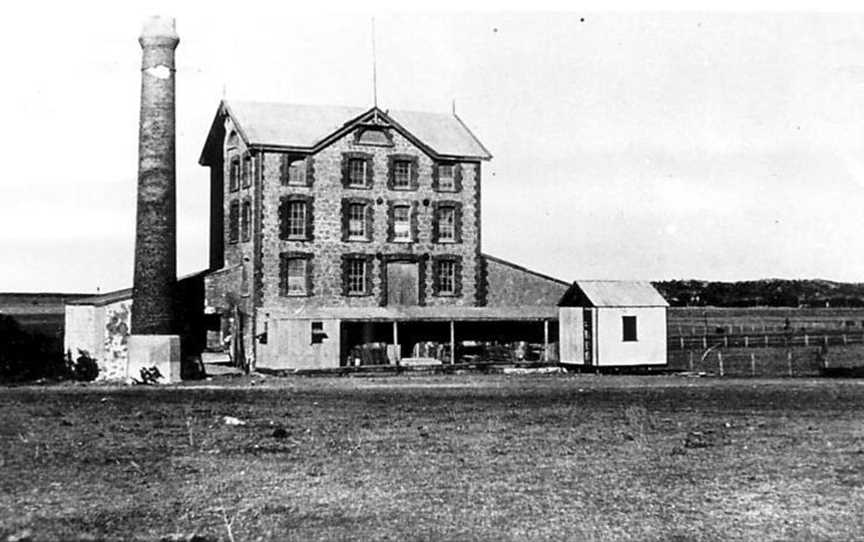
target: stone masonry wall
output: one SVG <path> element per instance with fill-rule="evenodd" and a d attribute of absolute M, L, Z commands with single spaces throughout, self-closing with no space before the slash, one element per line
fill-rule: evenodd
<path fill-rule="evenodd" d="M 448 305 L 476 305 L 476 273 L 479 256 L 479 162 L 463 162 L 460 192 L 438 192 L 433 189 L 433 160 L 393 129 L 393 146 L 384 147 L 358 144 L 351 132 L 311 157 L 314 176 L 311 186 L 282 186 L 280 180 L 280 153 L 268 152 L 263 154 L 262 251 L 262 305 L 268 309 L 293 309 L 301 307 L 380 306 L 385 285 L 382 273 L 387 255 L 406 254 L 419 256 L 420 275 L 423 279 L 421 299 L 427 306 Z M 281 198 L 290 195 L 304 195 L 313 197 L 313 241 L 289 241 L 280 239 L 279 207 Z M 280 296 L 280 253 L 290 251 L 311 253 L 312 295 L 303 297 Z M 342 241 L 342 198 L 365 198 L 373 202 L 372 241 Z M 346 253 L 372 255 L 371 295 L 358 297 L 342 295 L 342 255 Z M 461 243 L 433 243 L 433 216 L 435 201 L 458 201 L 461 205 Z M 433 293 L 433 257 L 437 255 L 455 255 L 461 257 L 461 293 L 454 297 L 436 297 Z M 390 201 L 411 202 L 417 215 L 417 243 L 388 242 L 388 205 Z M 342 183 L 342 153 L 359 152 L 373 155 L 373 184 L 371 188 L 345 188 Z M 395 154 L 417 157 L 417 190 L 392 190 L 387 187 L 389 156 Z"/>

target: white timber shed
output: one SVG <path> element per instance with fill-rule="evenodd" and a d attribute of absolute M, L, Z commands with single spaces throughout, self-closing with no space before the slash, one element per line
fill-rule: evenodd
<path fill-rule="evenodd" d="M 666 365 L 667 343 L 666 314 L 668 303 L 648 281 L 605 281 L 577 281 L 572 284 L 559 302 L 560 359 L 562 363 L 587 367 L 633 367 Z"/>

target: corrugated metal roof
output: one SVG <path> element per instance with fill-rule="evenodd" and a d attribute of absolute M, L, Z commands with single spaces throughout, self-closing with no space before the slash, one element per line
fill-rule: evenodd
<path fill-rule="evenodd" d="M 225 104 L 249 144 L 305 148 L 313 148 L 350 122 L 372 110 L 354 107 L 302 105 L 243 101 L 232 101 Z M 439 155 L 469 157 L 487 159 L 491 157 L 488 152 L 461 121 L 454 115 L 405 111 L 387 111 L 385 115 Z"/>
<path fill-rule="evenodd" d="M 239 101 L 231 101 L 226 104 L 232 116 L 250 144 L 273 145 L 295 147 L 312 147 L 342 127 L 348 122 L 363 114 L 365 110 L 357 107 L 319 106 Z"/>
<path fill-rule="evenodd" d="M 665 307 L 669 305 L 656 289 L 648 281 L 576 281 L 576 285 L 585 295 L 595 307 Z"/>
<path fill-rule="evenodd" d="M 558 316 L 557 306 L 480 307 L 441 306 L 437 307 L 407 306 L 373 307 L 301 307 L 294 310 L 264 307 L 273 317 L 293 319 L 326 319 L 330 318 L 346 320 L 401 321 L 407 320 L 464 321 L 472 320 L 479 321 L 555 320 Z"/>

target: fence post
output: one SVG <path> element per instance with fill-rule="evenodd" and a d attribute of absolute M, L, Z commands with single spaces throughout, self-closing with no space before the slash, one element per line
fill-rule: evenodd
<path fill-rule="evenodd" d="M 767 348 L 769 343 L 767 334 L 765 335 L 764 336 L 764 344 Z"/>
<path fill-rule="evenodd" d="M 808 336 L 805 332 L 804 337 L 804 347 L 809 346 L 809 341 Z"/>
<path fill-rule="evenodd" d="M 755 355 L 752 351 L 750 355 L 751 361 L 751 376 L 755 377 Z"/>
<path fill-rule="evenodd" d="M 682 336 L 679 337 L 680 341 L 680 347 L 683 351 L 684 347 L 684 337 Z"/>
<path fill-rule="evenodd" d="M 703 345 L 703 349 L 707 349 L 707 336 L 703 335 L 703 341 L 702 339 Z"/>
<path fill-rule="evenodd" d="M 722 352 L 718 350 L 718 357 L 719 371 L 720 377 L 724 377 L 724 369 L 722 357 Z"/>
<path fill-rule="evenodd" d="M 690 372 L 694 372 L 693 350 L 689 351 L 689 364 Z"/>
<path fill-rule="evenodd" d="M 844 345 L 847 345 L 847 336 L 848 335 L 844 334 L 841 336 L 843 337 L 843 341 Z M 826 344 L 827 346 L 827 342 L 826 340 Z"/>
<path fill-rule="evenodd" d="M 724 335 L 724 347 L 727 347 L 728 349 L 728 335 Z"/>
<path fill-rule="evenodd" d="M 791 350 L 787 351 L 788 372 L 788 376 L 791 377 L 793 376 L 792 355 L 792 351 Z"/>
<path fill-rule="evenodd" d="M 746 336 L 744 338 L 744 344 L 745 348 L 749 347 L 749 338 L 750 337 Z"/>

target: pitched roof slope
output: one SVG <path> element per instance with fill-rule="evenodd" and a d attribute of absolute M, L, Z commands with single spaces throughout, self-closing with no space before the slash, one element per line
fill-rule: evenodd
<path fill-rule="evenodd" d="M 347 125 L 352 123 L 375 110 L 343 106 L 323 106 L 243 101 L 224 102 L 227 110 L 237 123 L 244 138 L 251 145 L 270 145 L 284 147 L 311 149 Z M 419 140 L 438 155 L 487 159 L 491 157 L 489 153 L 459 118 L 454 115 L 405 111 L 385 111 L 383 115 Z"/>
<path fill-rule="evenodd" d="M 594 281 L 576 281 L 564 296 L 561 303 L 562 306 L 624 307 L 665 307 L 669 305 L 656 289 L 648 281 L 616 281 L 596 280 Z"/>

